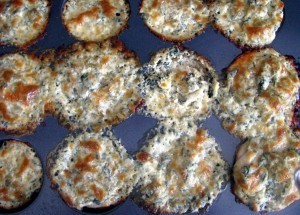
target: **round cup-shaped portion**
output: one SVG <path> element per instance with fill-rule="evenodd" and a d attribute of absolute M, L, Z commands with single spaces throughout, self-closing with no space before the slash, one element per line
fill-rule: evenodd
<path fill-rule="evenodd" d="M 39 193 L 42 186 L 43 178 L 43 171 L 42 164 L 39 157 L 35 151 L 30 145 L 31 144 L 17 140 L 9 139 L 7 140 L 1 140 L 0 143 L 0 213 L 7 213 L 18 212 L 24 209 L 30 205 L 37 197 Z"/>

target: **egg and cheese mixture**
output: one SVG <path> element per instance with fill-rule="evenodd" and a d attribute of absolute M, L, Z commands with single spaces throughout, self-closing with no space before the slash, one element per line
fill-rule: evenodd
<path fill-rule="evenodd" d="M 275 38 L 276 32 L 279 28 L 283 19 L 283 13 L 284 3 L 280 0 L 219 0 L 214 2 L 210 7 L 213 23 L 213 27 L 215 28 L 236 44 L 242 47 L 261 47 L 271 43 Z"/>
<path fill-rule="evenodd" d="M 121 32 L 126 26 L 129 18 L 130 10 L 129 5 L 126 0 L 88 0 L 90 1 L 82 0 L 67 0 L 62 13 L 62 17 L 64 24 L 69 32 L 75 37 L 80 40 L 93 41 L 102 41 L 110 37 L 115 36 Z"/>
<path fill-rule="evenodd" d="M 64 126 L 71 129 L 88 127 L 89 126 L 98 127 L 109 126 L 117 124 L 131 115 L 140 101 L 140 98 L 137 92 L 137 86 L 139 82 L 136 71 L 139 66 L 138 60 L 132 52 L 129 52 L 119 40 L 114 38 L 101 43 L 95 43 L 91 42 L 85 43 L 76 43 L 59 52 L 55 64 L 55 79 L 52 85 L 52 92 L 55 103 L 55 114 Z"/>
<path fill-rule="evenodd" d="M 214 201 L 217 196 L 224 188 L 229 177 L 229 165 L 221 157 L 219 145 L 216 143 L 214 138 L 210 137 L 204 129 L 192 127 L 178 130 L 178 126 L 171 123 L 160 122 L 159 126 L 150 132 L 143 147 L 137 152 L 135 156 L 138 163 L 138 170 L 140 174 L 140 180 L 138 181 L 137 188 L 132 194 L 134 201 L 148 210 L 153 213 L 179 213 L 196 212 L 202 209 L 206 209 Z"/>
<path fill-rule="evenodd" d="M 226 69 L 225 73 L 226 79 L 223 81 L 225 86 L 220 88 L 217 103 L 217 115 L 221 118 L 223 127 L 232 133 L 242 138 L 261 136 L 271 136 L 279 128 L 285 125 L 290 125 L 293 113 L 293 108 L 298 97 L 299 81 L 296 69 L 293 60 L 280 54 L 270 47 L 265 49 L 249 51 L 242 54 Z"/>
<path fill-rule="evenodd" d="M 44 118 L 44 108 L 49 92 L 49 83 L 50 71 L 48 67 L 44 65 L 42 61 L 32 54 L 18 53 L 10 54 L 3 55 L 0 59 L 0 130 L 15 135 L 22 135 L 32 133 L 38 125 Z"/>
<path fill-rule="evenodd" d="M 299 178 L 298 172 L 300 168 L 300 140 L 292 135 L 289 128 L 284 128 L 279 130 L 273 138 L 266 137 L 250 139 L 243 144 L 237 152 L 236 161 L 233 171 L 234 181 L 234 185 L 233 190 L 237 197 L 244 203 L 248 205 L 253 210 L 257 212 L 260 211 L 268 212 L 281 210 L 300 198 L 300 189 L 296 182 Z"/>
<path fill-rule="evenodd" d="M 207 5 L 201 0 L 143 0 L 140 9 L 140 13 L 145 23 L 149 28 L 153 32 L 157 35 L 164 39 L 174 41 L 181 41 L 188 40 L 193 38 L 205 30 L 209 22 L 209 10 Z"/>
<path fill-rule="evenodd" d="M 42 164 L 35 151 L 30 147 L 26 144 L 20 141 L 14 140 L 7 140 L 2 143 L 0 150 L 0 208 L 8 210 L 15 209 L 20 207 L 31 201 L 32 195 L 39 191 L 42 185 L 43 173 Z"/>
<path fill-rule="evenodd" d="M 188 117 L 189 120 L 204 119 L 210 115 L 214 101 L 217 95 L 219 86 L 216 73 L 214 69 L 206 59 L 192 51 L 183 50 L 176 46 L 164 49 L 157 52 L 149 63 L 145 64 L 140 70 L 142 81 L 140 88 L 141 95 L 145 103 L 144 113 L 159 119 L 164 118 L 175 118 L 179 119 Z"/>
<path fill-rule="evenodd" d="M 136 168 L 135 161 L 129 157 L 125 149 L 109 130 L 97 132 L 91 132 L 87 131 L 76 134 L 71 134 L 48 155 L 48 165 L 49 175 L 51 182 L 56 188 L 66 203 L 71 207 L 81 210 L 84 208 L 106 208 L 117 204 L 125 200 L 133 188 L 137 181 L 138 175 Z"/>
<path fill-rule="evenodd" d="M 44 33 L 47 24 L 49 19 L 50 9 L 50 4 L 49 0 L 0 0 L 0 44 L 7 45 L 21 46 L 25 46 L 29 45 L 34 42 L 40 36 Z"/>

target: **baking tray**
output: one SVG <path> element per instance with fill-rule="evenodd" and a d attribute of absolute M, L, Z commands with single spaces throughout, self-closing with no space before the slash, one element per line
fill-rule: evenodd
<path fill-rule="evenodd" d="M 131 9 L 131 16 L 129 22 L 129 27 L 123 31 L 119 37 L 129 49 L 135 51 L 142 63 L 148 62 L 152 54 L 162 48 L 172 46 L 172 43 L 163 41 L 152 34 L 143 23 L 138 13 L 140 0 L 129 0 Z M 210 27 L 205 32 L 189 42 L 185 42 L 184 46 L 194 50 L 208 59 L 212 62 L 216 70 L 220 73 L 241 51 L 233 44 L 221 35 L 217 33 Z M 300 0 L 285 0 L 285 20 L 275 40 L 271 45 L 273 47 L 282 54 L 294 56 L 296 61 L 300 61 Z M 68 134 L 67 130 L 58 125 L 57 121 L 52 117 L 48 117 L 37 129 L 34 134 L 17 138 L 31 143 L 41 158 L 45 168 L 47 154 Z M 50 19 L 45 36 L 28 50 L 38 53 L 44 49 L 55 48 L 75 42 L 76 40 L 68 35 L 61 21 L 61 10 L 64 0 L 53 0 Z M 44 183 L 39 195 L 31 205 L 17 214 L 34 215 L 51 214 L 55 215 L 66 214 L 79 214 L 81 213 L 68 207 L 62 200 L 56 191 L 52 190 L 48 178 L 44 174 Z M 138 115 L 134 115 L 113 129 L 116 135 L 119 138 L 130 154 L 132 154 L 141 147 L 140 139 L 152 128 L 156 126 L 156 120 Z M 204 122 L 204 126 L 212 136 L 214 136 L 221 146 L 224 158 L 229 162 L 232 168 L 235 152 L 237 147 L 241 141 L 231 135 L 221 127 L 220 122 L 215 116 L 212 116 Z M 220 194 L 216 200 L 206 213 L 208 215 L 247 215 L 256 214 L 248 209 L 248 207 L 235 201 L 235 197 L 231 192 L 231 185 L 228 184 L 224 192 Z M 126 202 L 109 212 L 109 214 L 122 215 L 147 214 L 147 212 L 139 207 L 131 200 L 127 200 Z M 300 214 L 300 201 L 297 201 L 281 212 L 271 213 L 269 214 L 286 215 L 296 215 Z M 0 47 L 0 54 L 11 52 L 17 50 L 12 47 Z M 1 133 L 0 133 L 0 139 L 15 138 Z"/>

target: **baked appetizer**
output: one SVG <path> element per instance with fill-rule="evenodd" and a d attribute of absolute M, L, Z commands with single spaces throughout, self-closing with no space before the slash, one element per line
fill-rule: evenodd
<path fill-rule="evenodd" d="M 117 205 L 124 201 L 132 190 L 138 180 L 138 176 L 134 160 L 130 158 L 125 149 L 111 132 L 105 129 L 105 131 L 95 132 L 86 131 L 75 134 L 71 134 L 48 155 L 47 161 L 47 165 L 50 180 L 53 185 L 58 191 L 65 202 L 71 207 L 79 210 L 92 209 L 105 209 Z"/>
<path fill-rule="evenodd" d="M 91 42 L 85 43 L 76 43 L 66 48 L 59 51 L 55 66 L 55 80 L 52 86 L 53 97 L 56 101 L 54 111 L 62 125 L 70 129 L 92 126 L 96 129 L 105 126 L 109 126 L 117 124 L 131 115 L 134 111 L 140 100 L 136 87 L 139 82 L 136 73 L 139 63 L 134 53 L 128 51 L 118 39 L 114 38 L 106 41 L 100 44 Z"/>
<path fill-rule="evenodd" d="M 50 10 L 50 0 L 0 0 L 0 45 L 12 45 L 20 47 L 28 46 L 35 42 L 45 31 L 46 27 L 48 23 Z"/>
<path fill-rule="evenodd" d="M 218 0 L 213 3 L 210 8 L 213 21 L 213 27 L 223 34 L 226 37 L 240 47 L 249 48 L 263 47 L 264 46 L 271 43 L 275 38 L 276 31 L 278 30 L 281 25 L 283 18 L 283 13 L 284 3 L 280 0 Z"/>
<path fill-rule="evenodd" d="M 2 140 L 0 150 L 0 212 L 12 212 L 25 207 L 33 201 L 37 195 L 40 190 L 42 185 L 43 173 L 42 165 L 40 160 L 33 148 L 32 148 L 25 143 L 20 141 L 14 140 Z"/>
<path fill-rule="evenodd" d="M 235 194 L 241 201 L 249 206 L 253 211 L 268 212 L 281 210 L 300 198 L 300 189 L 298 182 L 299 184 L 300 152 L 300 140 L 293 137 L 287 129 L 281 129 L 274 138 L 267 137 L 250 139 L 241 146 L 237 153 L 236 161 L 233 172 L 234 180 L 233 190 Z"/>
<path fill-rule="evenodd" d="M 294 106 L 298 97 L 299 81 L 294 63 L 294 59 L 282 55 L 271 48 L 263 48 L 265 49 L 250 51 L 246 52 L 237 57 L 225 71 L 224 74 L 226 78 L 224 81 L 224 86 L 220 88 L 217 103 L 217 113 L 223 122 L 223 127 L 235 135 L 243 139 L 249 137 L 262 136 L 266 137 L 273 134 L 279 128 L 286 125 L 289 126 L 292 120 Z"/>
<path fill-rule="evenodd" d="M 92 41 L 102 41 L 110 37 L 118 35 L 126 26 L 129 18 L 130 13 L 130 9 L 129 5 L 126 0 L 88 0 L 90 1 L 82 0 L 67 0 L 65 4 L 63 9 L 62 16 L 63 22 L 67 29 L 69 33 L 79 40 Z"/>
<path fill-rule="evenodd" d="M 149 28 L 150 30 L 161 38 L 167 40 L 177 42 L 185 41 L 193 38 L 204 31 L 207 26 L 209 22 L 209 11 L 208 7 L 203 0 L 178 0 L 174 1 L 170 0 L 143 0 L 140 9 L 140 13 L 145 23 Z"/>
<path fill-rule="evenodd" d="M 32 133 L 39 124 L 44 118 L 44 108 L 46 99 L 49 93 L 49 70 L 44 67 L 42 63 L 34 54 L 16 53 L 12 54 L 7 54 L 0 57 L 0 130 L 15 135 L 22 135 Z"/>
<path fill-rule="evenodd" d="M 220 148 L 213 138 L 203 129 L 198 130 L 193 127 L 177 130 L 178 126 L 171 123 L 160 122 L 162 123 L 151 132 L 146 140 L 146 144 L 137 152 L 135 156 L 138 163 L 138 170 L 140 175 L 140 179 L 137 185 L 137 189 L 133 192 L 132 196 L 135 202 L 147 209 L 151 213 L 178 213 L 197 212 L 201 209 L 207 209 L 212 203 L 219 193 L 224 189 L 229 177 L 229 166 L 222 158 L 220 152 Z"/>
<path fill-rule="evenodd" d="M 140 70 L 141 74 L 143 78 L 140 87 L 140 91 L 145 103 L 144 113 L 160 119 L 165 118 L 178 118 L 188 117 L 192 120 L 197 119 L 205 119 L 211 112 L 213 103 L 217 95 L 219 85 L 218 85 L 216 72 L 209 62 L 203 57 L 194 52 L 174 46 L 175 47 L 168 48 L 161 50 L 154 55 L 149 63 L 144 65 Z"/>

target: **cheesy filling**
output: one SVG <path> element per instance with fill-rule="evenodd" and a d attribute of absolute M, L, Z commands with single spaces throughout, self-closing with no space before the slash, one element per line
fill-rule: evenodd
<path fill-rule="evenodd" d="M 50 4 L 48 0 L 0 0 L 0 43 L 7 45 L 23 46 L 37 39 L 44 31 L 48 22 L 50 10 Z"/>
<path fill-rule="evenodd" d="M 54 150 L 48 155 L 48 165 L 51 182 L 58 186 L 58 190 L 62 197 L 69 206 L 80 210 L 85 207 L 90 208 L 103 208 L 115 205 L 126 199 L 136 183 L 138 178 L 134 161 L 130 158 L 125 149 L 109 130 L 95 133 L 83 132 L 76 135 L 70 135 Z"/>
<path fill-rule="evenodd" d="M 143 77 L 142 83 L 140 87 L 140 91 L 146 105 L 145 113 L 158 118 L 178 118 L 189 117 L 193 119 L 205 119 L 211 112 L 212 103 L 217 95 L 219 86 L 217 80 L 215 71 L 210 65 L 208 61 L 202 57 L 191 51 L 181 50 L 175 46 L 174 47 L 161 50 L 153 57 L 149 63 L 144 65 L 140 70 Z"/>
<path fill-rule="evenodd" d="M 220 154 L 220 148 L 213 138 L 209 136 L 205 130 L 201 129 L 189 128 L 190 131 L 180 130 L 174 129 L 174 125 L 170 124 L 162 123 L 148 137 L 144 146 L 136 154 L 136 158 L 138 162 L 138 169 L 140 173 L 140 179 L 137 185 L 137 189 L 133 194 L 133 199 L 140 204 L 154 213 L 177 213 L 196 212 L 203 208 L 206 209 L 223 189 L 229 177 L 228 173 L 229 167 L 227 163 L 223 160 Z"/>
<path fill-rule="evenodd" d="M 90 1 L 82 0 L 68 0 L 65 4 L 62 15 L 63 20 L 65 25 L 69 32 L 78 39 L 82 40 L 91 41 L 101 41 L 110 37 L 117 35 L 120 31 L 124 29 L 127 23 L 129 16 L 130 11 L 129 4 L 124 0 L 88 0 Z"/>
<path fill-rule="evenodd" d="M 300 165 L 300 141 L 288 133 L 289 128 L 279 131 L 275 138 L 266 138 L 268 137 L 250 139 L 242 145 L 237 154 L 237 160 L 235 164 L 233 173 L 235 185 L 234 186 L 234 192 L 240 200 L 250 206 L 255 211 L 263 211 L 268 212 L 281 210 L 300 198 L 300 189 L 297 185 L 297 171 L 299 171 Z"/>
<path fill-rule="evenodd" d="M 21 142 L 13 140 L 4 141 L 0 149 L 0 208 L 6 209 L 8 210 L 17 208 L 22 206 L 31 200 L 32 194 L 40 189 L 42 185 L 42 180 L 43 174 L 42 165 L 34 150 L 25 144 Z"/>
<path fill-rule="evenodd" d="M 226 70 L 225 74 L 227 77 L 225 81 L 225 87 L 219 89 L 219 96 L 217 100 L 218 106 L 218 114 L 223 121 L 223 126 L 232 133 L 242 138 L 258 136 L 268 136 L 273 134 L 279 128 L 286 124 L 290 125 L 292 118 L 294 105 L 298 97 L 299 81 L 293 60 L 283 56 L 271 48 L 268 48 L 259 50 L 247 52 L 239 56 Z"/>
<path fill-rule="evenodd" d="M 116 124 L 125 119 L 135 111 L 135 107 L 140 100 L 136 87 L 139 81 L 136 75 L 136 70 L 139 65 L 138 61 L 134 54 L 126 50 L 118 39 L 105 41 L 101 44 L 93 43 L 76 43 L 60 53 L 55 65 L 56 78 L 53 84 L 53 94 L 56 101 L 56 115 L 59 117 L 62 124 L 72 129 L 85 127 L 90 125 L 97 127 L 108 126 Z"/>
<path fill-rule="evenodd" d="M 260 47 L 271 43 L 275 38 L 275 34 L 280 26 L 283 19 L 283 11 L 284 5 L 281 0 L 220 0 L 214 2 L 211 7 L 212 14 L 214 21 L 213 26 L 220 31 L 231 40 L 241 46 Z"/>
<path fill-rule="evenodd" d="M 207 5 L 201 0 L 143 0 L 140 10 L 141 15 L 143 19 L 146 24 L 152 31 L 165 39 L 170 40 L 181 41 L 190 39 L 194 37 L 198 34 L 204 31 L 209 21 L 209 10 Z"/>
<path fill-rule="evenodd" d="M 17 54 L 9 54 L 5 55 L 0 58 L 0 130 L 12 133 L 13 134 L 24 134 L 28 132 L 32 132 L 39 123 L 43 120 L 44 114 L 44 107 L 46 98 L 49 92 L 49 77 L 50 73 L 48 69 L 38 58 L 31 54 L 15 53 Z"/>

